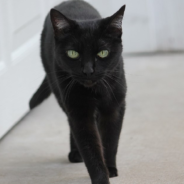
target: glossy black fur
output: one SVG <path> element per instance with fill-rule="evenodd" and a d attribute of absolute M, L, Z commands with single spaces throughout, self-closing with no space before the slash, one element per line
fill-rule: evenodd
<path fill-rule="evenodd" d="M 122 7 L 117 13 L 110 17 L 102 19 L 97 11 L 90 5 L 82 1 L 67 1 L 54 8 L 47 17 L 44 26 L 41 39 L 41 55 L 43 64 L 46 74 L 46 76 L 42 84 L 31 100 L 30 105 L 31 109 L 38 105 L 53 92 L 60 106 L 67 114 L 71 132 L 70 138 L 71 148 L 68 159 L 72 162 L 79 162 L 84 161 L 87 168 L 93 184 L 109 184 L 109 177 L 114 177 L 118 175 L 116 165 L 116 156 L 119 138 L 122 126 L 125 109 L 126 83 L 123 66 L 122 51 L 122 44 L 121 37 L 122 31 L 120 26 L 121 22 L 118 17 L 123 17 L 125 6 Z M 72 59 L 67 56 L 66 51 L 72 49 L 78 51 L 81 56 L 77 59 Z M 102 50 L 109 50 L 109 56 L 103 59 L 98 57 L 97 53 Z M 58 26 L 58 21 L 65 21 L 60 26 Z"/>

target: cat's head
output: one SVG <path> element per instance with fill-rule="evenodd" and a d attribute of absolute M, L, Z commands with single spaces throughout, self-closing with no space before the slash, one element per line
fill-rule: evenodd
<path fill-rule="evenodd" d="M 102 79 L 109 72 L 113 71 L 121 60 L 122 48 L 122 42 L 121 38 L 122 34 L 122 21 L 125 9 L 125 4 L 117 12 L 111 16 L 103 19 L 97 19 L 82 21 L 78 21 L 72 20 L 68 18 L 58 11 L 54 9 L 51 10 L 50 14 L 54 32 L 55 38 L 55 58 L 59 67 L 73 77 L 75 80 L 88 87 L 93 86 L 97 82 Z"/>

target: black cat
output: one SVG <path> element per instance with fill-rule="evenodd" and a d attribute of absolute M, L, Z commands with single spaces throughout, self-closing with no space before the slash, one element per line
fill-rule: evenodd
<path fill-rule="evenodd" d="M 50 11 L 50 16 L 48 15 L 45 22 L 41 38 L 41 56 L 46 75 L 44 80 L 40 87 L 31 99 L 30 104 L 31 109 L 39 104 L 53 92 L 59 104 L 68 116 L 70 127 L 71 150 L 69 154 L 69 160 L 72 162 L 81 162 L 84 160 L 93 184 L 109 184 L 109 177 L 114 177 L 118 175 L 116 165 L 116 156 L 118 144 L 125 108 L 126 84 L 123 66 L 122 51 L 122 42 L 121 38 L 122 32 L 122 22 L 125 6 L 122 6 L 115 14 L 110 17 L 102 19 L 98 12 L 90 5 L 83 1 L 70 1 L 62 3 Z"/>

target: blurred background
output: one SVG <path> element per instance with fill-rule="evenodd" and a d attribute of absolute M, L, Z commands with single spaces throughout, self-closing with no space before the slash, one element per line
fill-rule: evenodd
<path fill-rule="evenodd" d="M 61 2 L 61 0 L 0 0 L 0 138 L 17 122 L 29 111 L 28 103 L 30 98 L 42 81 L 44 74 L 39 54 L 40 35 L 45 17 L 51 8 Z M 171 52 L 180 52 L 184 51 L 184 25 L 183 21 L 184 15 L 184 1 L 182 0 L 127 0 L 88 0 L 101 14 L 104 17 L 109 16 L 116 12 L 122 5 L 126 4 L 126 10 L 123 22 L 123 32 L 124 54 L 125 57 L 154 53 Z"/>

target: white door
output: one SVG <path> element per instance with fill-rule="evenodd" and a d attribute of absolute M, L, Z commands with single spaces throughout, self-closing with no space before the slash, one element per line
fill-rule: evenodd
<path fill-rule="evenodd" d="M 62 1 L 54 0 L 8 0 L 0 0 L 0 138 L 17 122 L 29 111 L 28 102 L 31 97 L 40 84 L 44 76 L 44 71 L 40 59 L 40 51 L 39 44 L 41 30 L 43 25 L 43 21 L 49 9 L 59 2 Z"/>

